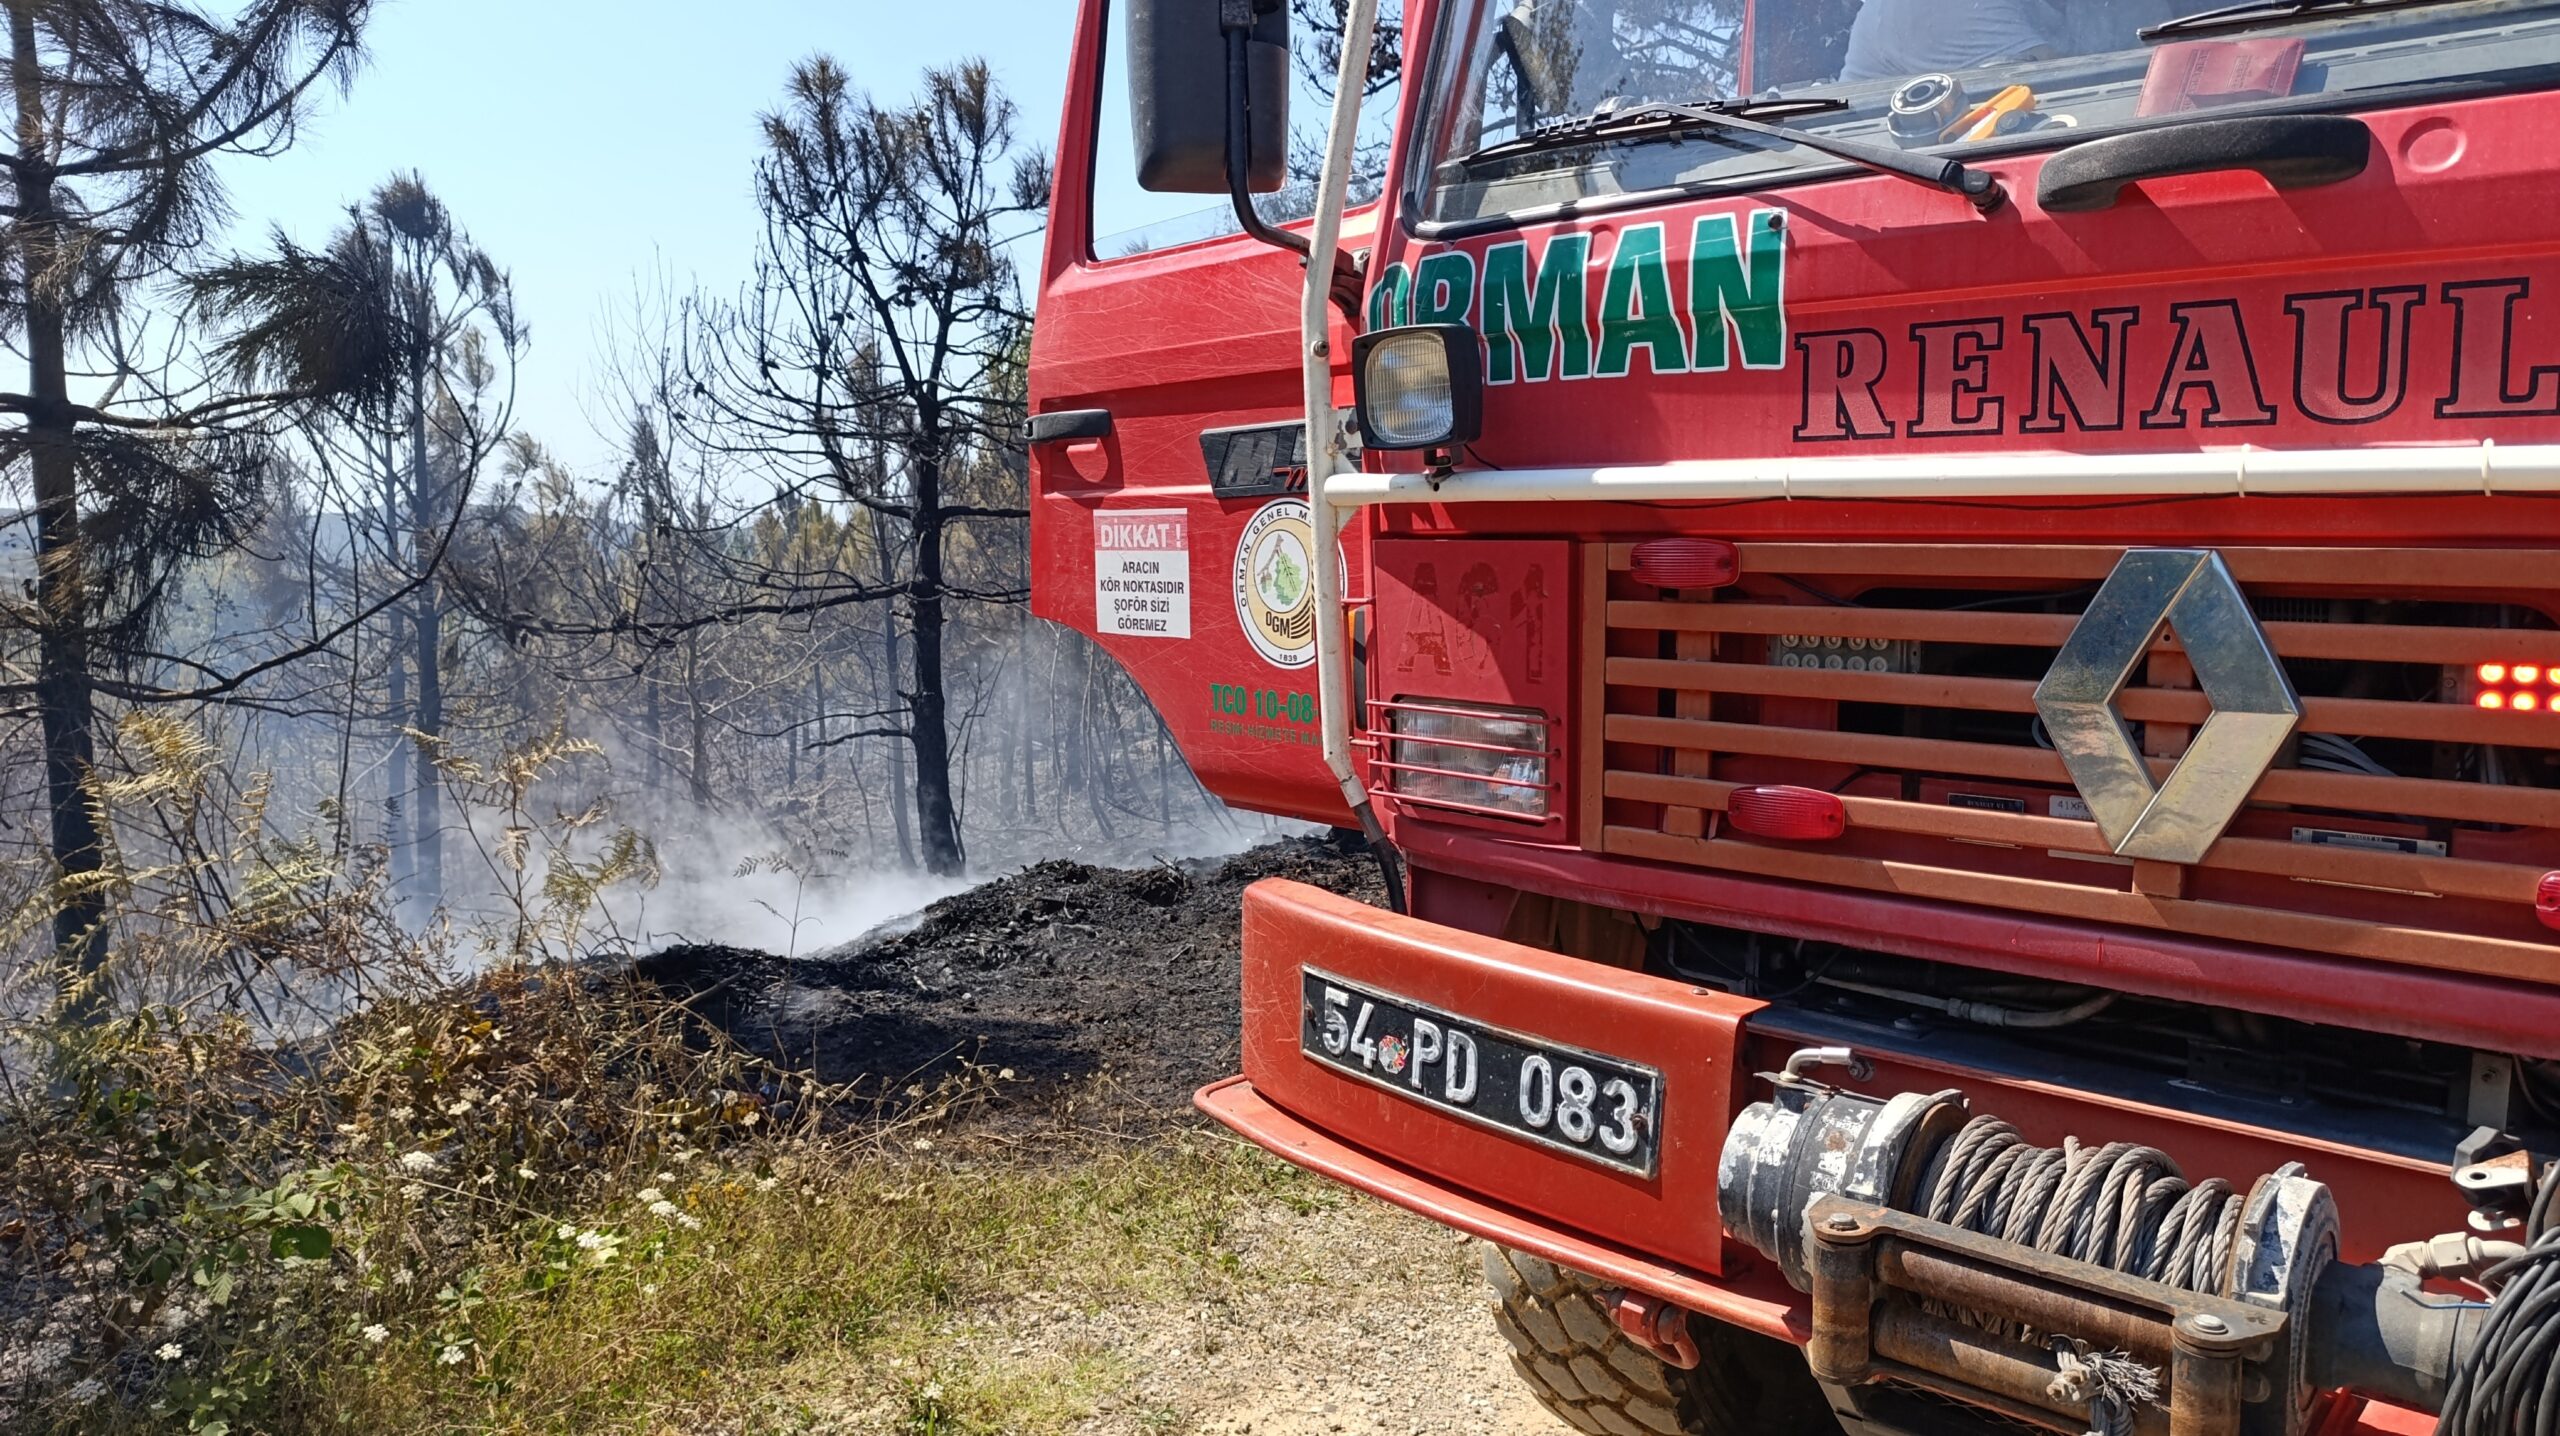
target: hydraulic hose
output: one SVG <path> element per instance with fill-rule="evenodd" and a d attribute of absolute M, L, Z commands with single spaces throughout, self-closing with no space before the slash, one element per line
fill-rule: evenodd
<path fill-rule="evenodd" d="M 2483 1280 L 2496 1294 L 2478 1340 L 2454 1371 L 2437 1431 L 2439 1436 L 2560 1436 L 2560 1163 L 2546 1170 L 2526 1222 L 2527 1251 L 2482 1273 Z"/>

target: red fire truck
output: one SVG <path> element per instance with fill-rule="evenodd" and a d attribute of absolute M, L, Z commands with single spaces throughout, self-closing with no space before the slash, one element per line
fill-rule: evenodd
<path fill-rule="evenodd" d="M 1232 805 L 1361 829 L 1387 873 L 1392 911 L 1276 881 L 1245 897 L 1243 1074 L 1199 1094 L 1205 1112 L 1289 1161 L 1486 1240 L 1497 1322 L 1539 1398 L 1577 1429 L 1616 1436 L 1791 1432 L 2554 1433 L 2560 1423 L 2560 329 L 2560 5 L 2478 0 L 1405 0 L 1382 189 L 1347 205 L 1379 29 L 1375 0 L 1292 7 L 1344 25 L 1307 219 L 1267 223 L 1251 197 L 1288 182 L 1291 15 L 1275 0 L 1083 0 L 1031 352 L 1037 612 L 1089 634 L 1151 694 L 1203 782 Z M 1134 254 L 1096 246 L 1094 196 L 1140 185 L 1226 197 L 1234 233 Z"/>

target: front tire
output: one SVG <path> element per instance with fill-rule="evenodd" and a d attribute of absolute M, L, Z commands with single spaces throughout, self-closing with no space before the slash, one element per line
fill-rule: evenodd
<path fill-rule="evenodd" d="M 1546 1408 L 1586 1436 L 1770 1436 L 1836 1432 L 1838 1427 L 1799 1352 L 1786 1344 L 1714 1322 L 1692 1322 L 1701 1360 L 1694 1371 L 1672 1367 L 1626 1335 L 1610 1316 L 1599 1281 L 1520 1252 L 1488 1244 L 1484 1261 L 1496 1326 L 1513 1348 L 1513 1366 Z"/>

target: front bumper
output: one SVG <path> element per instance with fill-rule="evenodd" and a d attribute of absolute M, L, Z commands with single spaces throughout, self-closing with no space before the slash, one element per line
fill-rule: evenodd
<path fill-rule="evenodd" d="M 1743 1023 L 1764 1004 L 1398 916 L 1302 884 L 1268 880 L 1247 890 L 1243 903 L 1243 1076 L 1270 1107 L 1461 1191 L 1492 1192 L 1523 1214 L 1709 1277 L 1726 1272 L 1726 1244 L 1714 1215 L 1719 1165 L 1729 1117 L 1741 1107 L 1749 1078 L 1740 1061 Z M 1660 1158 L 1651 1178 L 1615 1171 L 1450 1118 L 1412 1099 L 1309 1061 L 1301 1054 L 1302 966 L 1311 962 L 1354 984 L 1375 987 L 1491 1025 L 1651 1066 L 1661 1073 Z"/>
<path fill-rule="evenodd" d="M 1812 1329 L 1810 1305 L 1772 1266 L 1724 1235 L 1717 1215 L 1718 1165 L 1730 1123 L 1749 1099 L 1750 1065 L 1770 1063 L 1769 1038 L 1745 1032 L 1764 1004 L 1387 913 L 1301 884 L 1267 880 L 1244 894 L 1244 1073 L 1200 1090 L 1201 1111 L 1285 1160 L 1442 1224 L 1671 1303 L 1715 1321 L 1802 1345 Z M 1392 1091 L 1352 1079 L 1301 1055 L 1302 964 L 1501 1026 L 1651 1064 L 1664 1075 L 1660 1166 L 1652 1179 L 1609 1171 L 1440 1114 Z M 2431 1418 L 2342 1397 L 2310 1429 L 2324 1436 L 2429 1430 Z M 2277 1134 L 2186 1131 L 2232 1143 L 2238 1160 L 2256 1165 Z M 1886 1082 L 1927 1091 L 1943 1076 L 1885 1061 Z M 2395 1187 L 2416 1173 L 2381 1172 Z M 2072 1106 L 2067 1094 L 2047 1090 L 2046 1100 Z M 2119 1128 L 2135 1114 L 2114 1112 Z"/>

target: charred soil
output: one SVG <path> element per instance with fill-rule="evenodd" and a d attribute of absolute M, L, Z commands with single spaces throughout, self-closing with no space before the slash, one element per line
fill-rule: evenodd
<path fill-rule="evenodd" d="M 662 950 L 635 964 L 638 977 L 690 995 L 692 1009 L 749 1050 L 820 1082 L 851 1085 L 890 1106 L 937 1089 L 967 1069 L 1012 1072 L 1014 1097 L 987 1116 L 1105 1073 L 1126 1122 L 1185 1120 L 1191 1091 L 1236 1069 L 1239 1047 L 1239 915 L 1243 888 L 1263 878 L 1289 878 L 1374 902 L 1383 895 L 1371 857 L 1321 837 L 1271 843 L 1234 857 L 1122 870 L 1047 861 L 931 905 L 915 918 L 811 957 L 790 959 L 739 948 L 693 945 Z"/>

